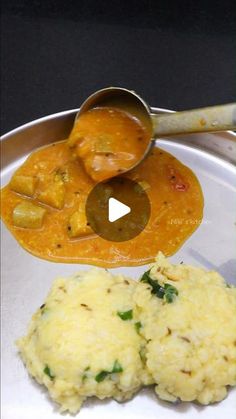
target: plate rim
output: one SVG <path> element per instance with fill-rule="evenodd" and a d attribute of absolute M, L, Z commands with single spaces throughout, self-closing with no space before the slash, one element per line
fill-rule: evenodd
<path fill-rule="evenodd" d="M 26 123 L 19 126 L 11 130 L 4 134 L 0 137 L 0 141 L 6 140 L 9 137 L 25 129 L 46 121 L 56 118 L 73 114 L 78 112 L 80 108 L 75 108 L 73 109 L 61 111 L 38 118 Z M 161 113 L 172 113 L 176 112 L 176 111 L 164 108 L 154 107 L 151 106 L 151 110 L 154 114 Z M 235 140 L 236 138 L 236 133 L 230 130 L 226 131 L 219 131 L 221 132 L 229 134 L 229 135 L 231 139 L 231 135 Z M 213 134 L 215 133 L 210 133 Z"/>

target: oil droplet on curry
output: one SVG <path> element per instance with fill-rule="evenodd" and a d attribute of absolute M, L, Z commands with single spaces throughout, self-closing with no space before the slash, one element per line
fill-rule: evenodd
<path fill-rule="evenodd" d="M 97 182 L 120 174 L 140 160 L 147 147 L 149 136 L 140 122 L 125 112 L 110 108 L 98 108 L 81 115 L 74 127 L 68 140 L 51 144 L 32 153 L 23 165 L 15 172 L 9 184 L 2 189 L 2 218 L 6 225 L 22 247 L 38 257 L 56 262 L 83 263 L 106 267 L 134 266 L 152 262 L 160 249 L 167 256 L 173 254 L 195 230 L 201 222 L 203 211 L 203 197 L 200 185 L 193 172 L 170 154 L 154 146 L 144 162 L 122 176 L 139 183 L 148 195 L 151 206 L 151 214 L 147 225 L 141 233 L 131 240 L 120 242 L 107 241 L 94 234 L 86 218 L 85 208 L 87 196 Z"/>

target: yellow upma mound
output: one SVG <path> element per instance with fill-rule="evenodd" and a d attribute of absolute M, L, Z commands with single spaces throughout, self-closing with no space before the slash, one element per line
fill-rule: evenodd
<path fill-rule="evenodd" d="M 186 401 L 196 400 L 204 405 L 222 400 L 227 395 L 227 386 L 234 386 L 236 382 L 236 288 L 227 286 L 222 277 L 216 272 L 208 272 L 202 269 L 184 265 L 172 266 L 163 255 L 159 254 L 156 262 L 148 273 L 143 278 L 146 289 L 137 288 L 135 294 L 135 300 L 139 310 L 139 318 L 142 325 L 140 331 L 147 341 L 146 350 L 146 367 L 156 384 L 155 391 L 161 399 L 172 401 L 179 399 Z M 156 283 L 160 286 L 155 288 Z"/>
<path fill-rule="evenodd" d="M 55 281 L 45 302 L 32 318 L 27 336 L 18 341 L 19 350 L 29 372 L 41 384 L 46 386 L 52 399 L 60 404 L 62 411 L 67 410 L 73 413 L 77 412 L 86 398 L 92 396 L 100 398 L 112 397 L 119 401 L 129 399 L 143 385 L 156 384 L 155 391 L 161 399 L 172 401 L 179 399 L 185 401 L 196 401 L 206 404 L 222 400 L 226 395 L 228 386 L 236 386 L 236 288 L 227 286 L 220 274 L 185 265 L 174 266 L 160 253 L 155 264 L 143 276 L 140 283 L 121 275 L 115 276 L 103 269 L 93 269 L 87 272 L 83 272 L 67 279 L 61 277 Z"/>
<path fill-rule="evenodd" d="M 68 410 L 73 413 L 77 412 L 86 397 L 95 396 L 99 398 L 112 397 L 120 401 L 130 398 L 140 387 L 143 382 L 150 382 L 141 359 L 140 354 L 145 342 L 139 335 L 133 297 L 134 291 L 140 284 L 122 276 L 114 276 L 103 269 L 95 269 L 82 273 L 68 279 L 60 278 L 55 281 L 45 303 L 33 316 L 27 336 L 17 341 L 23 359 L 30 374 L 41 384 L 46 386 L 53 400 L 61 404 L 61 410 Z"/>

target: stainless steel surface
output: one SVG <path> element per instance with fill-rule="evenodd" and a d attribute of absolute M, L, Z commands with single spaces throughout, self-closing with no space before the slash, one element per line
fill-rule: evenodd
<path fill-rule="evenodd" d="M 22 157 L 34 149 L 55 141 L 61 140 L 67 137 L 72 128 L 77 110 L 72 110 L 47 116 L 31 122 L 13 130 L 1 137 L 2 161 L 2 167 L 3 169 L 20 157 Z"/>
<path fill-rule="evenodd" d="M 166 137 L 175 135 L 197 133 L 215 132 L 229 130 L 236 130 L 236 103 L 231 104 L 228 104 L 184 111 L 174 113 L 170 115 L 155 116 L 152 118 L 153 124 L 153 137 L 158 138 L 162 136 Z"/>
<path fill-rule="evenodd" d="M 69 275 L 80 270 L 89 269 L 88 265 L 57 264 L 41 260 L 23 250 L 3 225 L 1 230 L 2 242 L 2 375 L 2 418 L 7 419 L 49 419 L 62 417 L 49 399 L 45 390 L 34 382 L 28 375 L 17 353 L 14 341 L 26 332 L 26 327 L 33 312 L 42 304 L 54 278 L 58 275 Z M 172 153 L 195 172 L 201 184 L 205 198 L 204 219 L 198 229 L 171 259 L 172 262 L 183 262 L 203 266 L 209 269 L 216 269 L 230 282 L 236 284 L 235 237 L 235 211 L 236 171 L 234 166 L 236 154 L 235 134 L 228 132 L 218 134 L 194 135 L 157 141 L 158 146 Z M 227 398 L 219 404 L 203 407 L 191 403 L 175 405 L 159 401 L 155 396 L 153 389 L 144 389 L 130 401 L 122 404 L 110 400 L 98 401 L 93 399 L 85 403 L 78 417 L 82 419 L 117 419 L 122 417 L 126 419 L 160 418 L 165 419 L 223 419 L 221 418 L 234 419 L 236 408 L 236 390 L 231 390 Z M 66 137 L 73 123 L 78 109 L 49 116 L 33 122 L 11 132 L 2 138 L 3 163 L 2 178 L 3 185 L 9 180 L 13 172 L 34 148 L 59 140 Z M 112 270 L 137 278 L 146 268 L 146 266 L 131 268 L 119 268 Z M 152 112 L 160 113 L 167 112 L 153 107 Z"/>

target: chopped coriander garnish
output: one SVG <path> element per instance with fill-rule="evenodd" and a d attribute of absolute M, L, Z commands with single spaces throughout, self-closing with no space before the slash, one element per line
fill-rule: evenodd
<path fill-rule="evenodd" d="M 89 366 L 85 368 L 84 373 L 82 377 L 82 382 L 86 381 L 85 380 L 86 378 L 87 380 L 88 376 L 86 372 L 91 368 Z"/>
<path fill-rule="evenodd" d="M 96 375 L 95 379 L 98 383 L 104 380 L 107 376 L 108 375 L 111 373 L 107 371 L 101 371 L 100 373 Z"/>
<path fill-rule="evenodd" d="M 140 352 L 139 350 L 139 355 L 142 362 L 146 362 L 146 352 L 144 347 L 141 347 Z"/>
<path fill-rule="evenodd" d="M 159 298 L 164 299 L 168 303 L 172 303 L 174 300 L 175 296 L 179 295 L 178 294 L 178 290 L 173 286 L 169 284 L 164 284 L 164 287 L 160 285 L 159 285 L 158 281 L 154 280 L 150 277 L 150 270 L 146 272 L 145 272 L 141 278 L 140 281 L 146 283 L 148 283 L 152 288 L 152 294 L 154 294 Z"/>
<path fill-rule="evenodd" d="M 142 323 L 139 321 L 135 323 L 134 326 L 137 333 L 139 333 L 140 330 L 142 326 Z"/>
<path fill-rule="evenodd" d="M 119 373 L 123 371 L 123 369 L 119 362 L 118 361 L 117 359 L 114 363 L 111 373 Z"/>
<path fill-rule="evenodd" d="M 121 319 L 125 321 L 127 320 L 131 320 L 133 317 L 133 311 L 132 309 L 127 311 L 121 312 L 117 312 L 117 314 Z"/>
<path fill-rule="evenodd" d="M 110 374 L 123 372 L 123 369 L 118 360 L 117 359 L 114 363 L 113 367 L 111 371 L 102 370 L 99 374 L 96 375 L 95 379 L 98 383 L 101 382 Z"/>
<path fill-rule="evenodd" d="M 52 374 L 50 369 L 48 365 L 46 365 L 43 371 L 47 376 L 48 374 L 48 377 L 52 380 L 56 377 Z"/>

